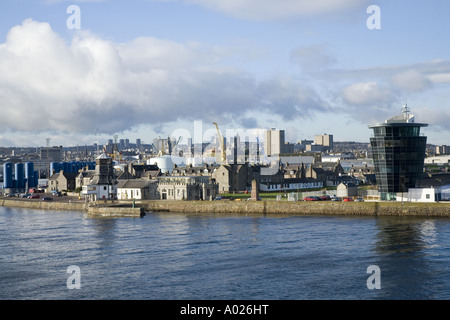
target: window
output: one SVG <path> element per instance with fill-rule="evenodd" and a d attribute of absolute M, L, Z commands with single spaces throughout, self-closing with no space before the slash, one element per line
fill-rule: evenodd
<path fill-rule="evenodd" d="M 426 194 L 426 199 L 430 199 L 430 194 Z"/>

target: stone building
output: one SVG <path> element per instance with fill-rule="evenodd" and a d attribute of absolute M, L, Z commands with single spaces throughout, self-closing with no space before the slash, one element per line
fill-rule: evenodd
<path fill-rule="evenodd" d="M 358 189 L 356 185 L 351 183 L 346 184 L 342 183 L 340 183 L 337 187 L 336 193 L 338 197 L 356 197 L 358 194 Z"/>
<path fill-rule="evenodd" d="M 131 179 L 129 180 L 119 180 L 117 187 L 117 196 L 118 200 L 156 200 L 160 199 L 158 188 L 158 180 L 140 179 Z"/>
<path fill-rule="evenodd" d="M 62 170 L 58 173 L 54 173 L 49 179 L 48 185 L 48 189 L 46 189 L 50 192 L 57 191 L 55 192 L 66 191 L 71 191 L 75 190 L 77 173 L 67 173 Z"/>
<path fill-rule="evenodd" d="M 251 184 L 254 179 L 259 183 L 261 174 L 260 173 L 260 168 L 261 167 L 247 164 L 228 164 L 222 165 L 213 171 L 212 177 L 215 179 L 219 186 L 219 193 L 230 193 L 234 192 L 247 191 L 251 188 Z"/>
<path fill-rule="evenodd" d="M 214 180 L 209 177 L 201 176 L 160 176 L 158 179 L 158 191 L 162 200 L 212 200 L 218 195 L 218 185 Z"/>
<path fill-rule="evenodd" d="M 171 176 L 201 176 L 208 177 L 215 180 L 218 184 L 218 188 L 219 193 L 224 193 L 246 191 L 251 190 L 251 183 L 253 179 L 260 181 L 260 167 L 255 165 L 243 164 L 231 164 L 211 165 L 205 164 L 201 166 L 194 166 L 190 165 L 183 167 L 174 166 Z"/>
<path fill-rule="evenodd" d="M 82 168 L 78 173 L 75 180 L 75 188 L 81 188 L 86 185 L 89 185 L 95 173 L 95 170 L 89 170 L 86 168 Z"/>

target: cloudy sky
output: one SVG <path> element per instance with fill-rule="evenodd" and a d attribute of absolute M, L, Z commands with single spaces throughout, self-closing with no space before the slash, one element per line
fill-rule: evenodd
<path fill-rule="evenodd" d="M 295 142 L 325 133 L 333 134 L 335 141 L 355 141 L 368 142 L 371 135 L 368 124 L 382 121 L 399 113 L 406 101 L 417 121 L 428 123 L 429 127 L 423 130 L 431 144 L 450 144 L 450 2 L 446 0 L 420 1 L 350 0 L 90 0 L 3 0 L 0 5 L 0 146 L 43 146 L 48 136 L 54 145 L 84 145 L 99 140 L 101 144 L 116 134 L 121 138 L 140 139 L 149 143 L 156 137 L 170 135 L 178 129 L 194 132 L 194 120 L 202 121 L 202 129 L 214 131 L 213 121 L 218 123 L 222 131 L 229 129 L 272 128 L 285 129 L 288 142 Z M 376 5 L 381 11 L 367 10 Z"/>

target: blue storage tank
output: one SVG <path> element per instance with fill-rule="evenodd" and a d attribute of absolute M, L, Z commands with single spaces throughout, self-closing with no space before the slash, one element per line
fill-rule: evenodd
<path fill-rule="evenodd" d="M 16 163 L 15 166 L 15 180 L 17 180 L 17 188 L 23 188 L 25 187 L 24 174 L 24 164 L 22 163 Z"/>
<path fill-rule="evenodd" d="M 63 170 L 65 172 L 69 172 L 69 164 L 66 162 L 61 162 L 60 165 L 61 165 L 60 170 Z"/>
<path fill-rule="evenodd" d="M 73 160 L 71 163 L 70 161 L 69 168 L 69 173 L 74 173 L 76 169 L 76 164 Z"/>
<path fill-rule="evenodd" d="M 54 173 L 59 173 L 60 171 L 60 167 L 59 163 L 55 162 L 51 162 L 50 165 L 50 175 L 52 175 Z"/>
<path fill-rule="evenodd" d="M 3 184 L 4 188 L 13 188 L 13 167 L 12 163 L 8 162 L 5 162 L 3 168 L 3 174 L 4 180 Z"/>
<path fill-rule="evenodd" d="M 38 185 L 35 185 L 35 180 L 34 176 L 35 174 L 34 167 L 34 163 L 30 162 L 26 162 L 28 163 L 25 163 L 25 179 L 26 179 L 25 183 L 28 182 L 28 188 L 34 188 Z"/>
<path fill-rule="evenodd" d="M 37 187 L 38 187 L 39 181 L 39 175 L 38 171 L 34 171 L 34 186 Z"/>

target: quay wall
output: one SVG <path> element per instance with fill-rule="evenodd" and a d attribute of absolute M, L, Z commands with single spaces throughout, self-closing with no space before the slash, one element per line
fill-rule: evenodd
<path fill-rule="evenodd" d="M 106 216 L 143 216 L 147 212 L 199 213 L 221 213 L 244 214 L 278 214 L 313 215 L 348 215 L 371 216 L 411 216 L 434 217 L 450 217 L 450 203 L 442 202 L 438 203 L 382 202 L 344 202 L 322 201 L 217 201 L 182 201 L 160 200 L 136 201 L 133 208 L 131 202 L 117 201 L 95 205 L 80 202 L 36 201 L 5 199 L 0 199 L 0 206 L 18 207 L 42 210 L 73 210 L 86 212 L 91 215 Z"/>
<path fill-rule="evenodd" d="M 80 211 L 84 211 L 87 207 L 85 203 L 66 202 L 62 202 L 54 201 L 50 202 L 38 200 L 22 200 L 4 199 L 0 199 L 0 206 L 15 207 L 28 208 L 42 210 L 61 210 Z"/>
<path fill-rule="evenodd" d="M 118 206 L 89 206 L 87 209 L 87 213 L 91 215 L 99 216 L 120 217 L 130 216 L 131 217 L 140 217 L 146 214 L 142 207 L 138 207 L 132 208 L 128 206 L 124 207 Z"/>
<path fill-rule="evenodd" d="M 98 216 L 127 216 L 138 217 L 144 215 L 146 211 L 141 207 L 132 208 L 131 205 L 125 205 L 118 203 L 107 203 L 95 205 L 89 205 L 85 203 L 77 202 L 42 201 L 36 200 L 23 200 L 1 199 L 0 202 L 0 206 L 14 207 L 27 208 L 41 210 L 59 210 L 80 211 L 87 212 L 87 214 Z"/>
<path fill-rule="evenodd" d="M 156 201 L 148 201 L 137 204 L 143 207 L 145 211 L 162 212 L 195 213 L 217 213 L 262 214 L 280 214 L 313 215 L 348 215 L 371 216 L 413 216 L 436 217 L 450 217 L 450 203 L 408 203 L 386 202 L 363 202 L 303 201 L 193 201 L 180 201 L 158 200 Z"/>

